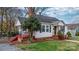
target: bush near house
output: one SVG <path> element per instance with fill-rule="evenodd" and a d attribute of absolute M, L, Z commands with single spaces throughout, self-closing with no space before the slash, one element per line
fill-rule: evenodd
<path fill-rule="evenodd" d="M 71 32 L 67 32 L 67 36 L 69 37 L 73 37 L 72 36 Z"/>
<path fill-rule="evenodd" d="M 79 36 L 79 32 L 76 32 L 76 36 Z"/>
<path fill-rule="evenodd" d="M 10 31 L 12 32 L 8 32 L 7 31 L 6 36 L 12 37 L 10 36 L 14 36 L 18 34 L 19 34 L 18 31 Z"/>
<path fill-rule="evenodd" d="M 58 31 L 58 39 L 60 40 L 64 40 L 64 33 L 62 31 Z"/>

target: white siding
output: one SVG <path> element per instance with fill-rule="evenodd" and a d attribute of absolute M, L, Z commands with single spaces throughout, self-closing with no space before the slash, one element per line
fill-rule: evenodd
<path fill-rule="evenodd" d="M 65 26 L 65 36 L 69 30 L 70 33 L 71 31 L 72 36 L 75 36 L 76 30 L 77 29 L 70 30 L 66 27 L 68 26 Z"/>
<path fill-rule="evenodd" d="M 75 36 L 76 30 L 75 29 L 73 30 L 68 30 L 71 32 L 72 36 Z"/>
<path fill-rule="evenodd" d="M 67 26 L 65 26 L 65 36 L 67 34 L 68 30 Z"/>
<path fill-rule="evenodd" d="M 21 24 L 18 18 L 16 18 L 16 22 L 15 25 L 18 30 L 19 34 L 20 34 L 22 30 L 21 25 Z"/>
<path fill-rule="evenodd" d="M 46 37 L 50 37 L 54 34 L 53 27 L 53 26 L 49 23 L 43 23 L 41 24 L 46 26 L 45 27 L 48 25 L 49 27 L 51 25 L 51 32 L 48 32 L 44 31 L 46 32 L 41 32 L 39 31 L 35 32 L 35 37 L 38 38 Z M 45 28 L 45 29 L 46 29 L 46 28 Z"/>
<path fill-rule="evenodd" d="M 20 26 L 21 24 L 19 20 L 17 18 L 15 25 L 16 26 Z"/>
<path fill-rule="evenodd" d="M 58 25 L 63 26 L 64 26 L 64 23 L 63 22 L 59 22 Z"/>

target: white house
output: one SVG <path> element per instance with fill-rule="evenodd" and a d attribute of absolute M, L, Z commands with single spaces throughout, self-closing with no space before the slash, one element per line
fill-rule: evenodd
<path fill-rule="evenodd" d="M 22 29 L 21 28 L 21 24 L 19 20 L 18 19 L 17 17 L 16 19 L 15 26 L 16 26 L 19 32 L 19 35 L 21 33 Z"/>
<path fill-rule="evenodd" d="M 36 17 L 38 18 L 38 19 L 41 22 L 41 28 L 40 31 L 35 32 L 34 35 L 36 38 L 42 38 L 42 37 L 52 37 L 53 35 L 57 35 L 57 34 L 59 30 L 62 30 L 64 32 L 65 29 L 65 23 L 62 20 L 58 20 L 57 18 L 54 17 L 48 17 L 48 16 L 37 15 Z M 17 26 L 19 30 L 22 30 L 22 28 L 20 28 L 22 26 L 20 25 L 26 18 L 23 17 L 19 17 L 18 20 L 16 23 L 18 23 L 19 25 Z M 19 23 L 18 22 L 19 22 Z M 19 24 L 20 23 L 20 24 Z M 16 25 L 17 25 L 17 24 Z M 19 27 L 18 26 L 19 26 Z"/>

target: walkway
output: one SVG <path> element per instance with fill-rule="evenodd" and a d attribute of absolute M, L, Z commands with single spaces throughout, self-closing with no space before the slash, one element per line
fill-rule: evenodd
<path fill-rule="evenodd" d="M 3 43 L 1 44 L 0 45 L 0 51 L 19 51 L 21 50 L 13 45 L 9 45 L 8 43 Z"/>
<path fill-rule="evenodd" d="M 76 43 L 79 43 L 79 41 L 75 40 L 65 40 L 68 41 Z"/>

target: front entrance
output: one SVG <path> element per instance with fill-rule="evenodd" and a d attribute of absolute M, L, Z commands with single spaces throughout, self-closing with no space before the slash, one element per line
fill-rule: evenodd
<path fill-rule="evenodd" d="M 54 35 L 58 34 L 57 33 L 57 26 L 54 26 Z"/>

